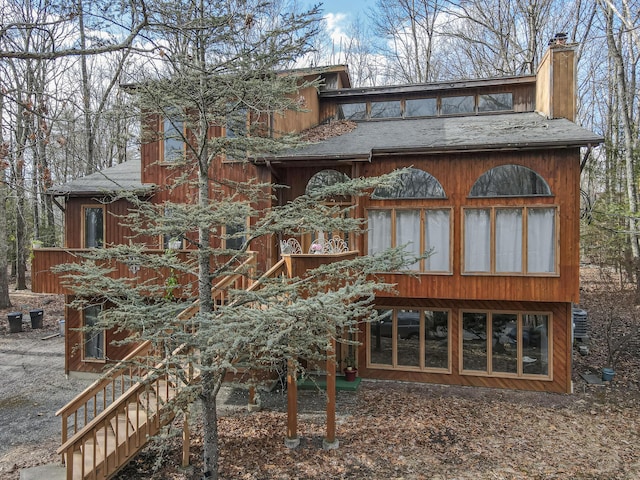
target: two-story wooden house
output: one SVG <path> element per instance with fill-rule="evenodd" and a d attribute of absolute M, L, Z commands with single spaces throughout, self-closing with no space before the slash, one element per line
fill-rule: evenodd
<path fill-rule="evenodd" d="M 351 249 L 372 256 L 388 247 L 403 245 L 416 254 L 427 251 L 431 254 L 403 271 L 386 273 L 384 277 L 398 286 L 395 294 L 376 298 L 380 321 L 360 326 L 357 360 L 360 377 L 563 392 L 571 392 L 572 304 L 579 302 L 579 184 L 581 148 L 596 146 L 604 139 L 576 125 L 575 66 L 574 49 L 566 45 L 553 45 L 545 55 L 537 74 L 503 78 L 367 88 L 350 88 L 346 66 L 304 73 L 323 77 L 324 88 L 300 91 L 308 110 L 280 118 L 280 131 L 301 131 L 336 120 L 353 120 L 356 128 L 273 158 L 251 158 L 249 165 L 223 161 L 213 166 L 218 176 L 237 180 L 247 176 L 290 186 L 277 201 L 288 202 L 316 184 L 389 172 L 401 167 L 410 167 L 398 188 L 376 190 L 370 198 L 358 199 L 353 212 L 368 221 L 368 235 L 347 240 Z M 112 193 L 124 189 L 152 196 L 157 203 L 181 191 L 156 191 L 152 186 L 166 184 L 177 171 L 162 160 L 178 147 L 165 139 L 142 144 L 141 161 L 129 162 L 50 190 L 52 195 L 64 197 L 65 247 L 34 251 L 33 291 L 68 294 L 48 268 L 72 260 L 74 251 L 122 241 L 127 236 L 111 213 L 124 213 L 126 201 L 102 202 Z M 66 310 L 67 372 L 98 372 L 107 360 L 118 360 L 127 352 L 125 347 L 112 344 L 113 333 L 88 337 L 75 329 L 93 323 L 96 312 Z M 280 238 L 251 247 L 258 252 L 258 268 L 265 271 L 280 259 Z M 302 253 L 308 253 L 313 241 L 330 239 L 332 232 L 318 232 L 315 238 L 300 239 Z M 148 239 L 160 254 L 170 239 Z M 146 119 L 154 127 L 173 128 L 161 118 Z M 144 275 L 123 267 L 119 275 Z M 212 134 L 225 135 L 222 128 Z"/>

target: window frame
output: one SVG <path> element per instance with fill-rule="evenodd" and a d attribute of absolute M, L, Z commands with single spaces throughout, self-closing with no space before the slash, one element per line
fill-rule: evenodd
<path fill-rule="evenodd" d="M 560 251 L 559 206 L 554 204 L 529 205 L 500 205 L 466 206 L 461 207 L 461 244 L 460 248 L 461 264 L 461 275 L 466 276 L 515 276 L 538 277 L 559 277 Z M 528 211 L 539 209 L 554 210 L 554 237 L 553 241 L 554 267 L 553 272 L 529 272 L 528 255 Z M 496 230 L 496 214 L 497 210 L 521 210 L 522 231 L 522 242 L 521 257 L 522 267 L 521 271 L 498 271 L 496 266 L 497 260 L 496 245 L 497 241 Z M 490 267 L 488 271 L 466 270 L 466 212 L 472 210 L 489 210 L 490 234 Z"/>
<path fill-rule="evenodd" d="M 106 236 L 106 224 L 105 219 L 106 213 L 106 209 L 104 205 L 96 204 L 81 204 L 81 248 L 85 249 L 94 248 L 104 248 Z M 86 212 L 90 209 L 102 210 L 102 240 L 101 245 L 97 246 L 87 246 L 87 240 L 86 229 L 87 225 L 86 218 Z"/>
<path fill-rule="evenodd" d="M 372 363 L 371 348 L 373 344 L 372 322 L 367 322 L 366 329 L 366 345 L 367 343 L 365 363 L 367 368 L 374 369 L 402 371 L 416 371 L 428 373 L 450 374 L 453 372 L 452 365 L 453 356 L 452 325 L 453 320 L 451 308 L 398 306 L 390 307 L 381 305 L 377 305 L 375 310 L 392 311 L 392 358 L 391 364 Z M 425 311 L 436 312 L 445 312 L 447 315 L 447 368 L 425 366 L 426 347 L 425 342 L 425 332 L 426 326 L 425 315 Z M 418 336 L 420 344 L 419 347 L 419 366 L 402 365 L 398 363 L 398 336 L 397 332 L 398 318 L 398 312 L 402 310 L 415 310 L 419 311 L 419 332 Z"/>
<path fill-rule="evenodd" d="M 404 95 L 398 94 L 385 102 L 399 102 L 400 108 L 400 115 L 396 117 L 383 117 L 372 115 L 373 104 L 382 102 L 382 100 L 365 99 L 358 101 L 348 101 L 344 99 L 336 103 L 336 108 L 333 118 L 337 120 L 372 121 L 395 119 L 402 119 L 448 117 L 483 115 L 491 115 L 514 112 L 514 103 L 515 95 L 513 90 L 501 90 L 495 91 L 483 89 L 475 89 L 467 93 L 463 88 L 458 94 L 450 93 L 432 93 L 422 96 L 415 94 Z M 458 97 L 462 98 L 469 97 L 473 102 L 473 108 L 467 111 L 443 113 L 443 103 L 447 104 L 447 99 L 452 99 Z M 500 96 L 498 95 L 511 95 L 511 108 L 488 109 L 480 106 L 482 97 Z M 435 101 L 435 106 L 432 114 L 420 115 L 408 115 L 407 102 L 422 100 Z M 344 115 L 343 105 L 362 105 L 365 109 L 348 117 Z"/>
<path fill-rule="evenodd" d="M 443 95 L 438 97 L 439 101 L 438 100 L 439 107 L 438 112 L 439 116 L 449 117 L 450 116 L 464 116 L 473 115 L 477 114 L 477 105 L 479 93 L 475 92 L 474 93 L 468 94 L 461 93 L 456 95 L 452 94 Z M 454 112 L 449 112 L 445 113 L 444 110 L 445 109 L 444 105 L 446 101 L 454 98 L 465 99 L 471 98 L 473 105 L 471 110 L 458 111 Z"/>
<path fill-rule="evenodd" d="M 553 381 L 553 315 L 551 311 L 505 310 L 460 309 L 458 313 L 458 374 L 487 377 L 536 380 L 543 381 Z M 522 342 L 523 320 L 526 315 L 543 315 L 547 317 L 547 374 L 530 374 L 524 373 L 523 364 L 524 359 Z M 493 316 L 497 314 L 509 314 L 517 316 L 517 347 L 516 351 L 517 367 L 517 373 L 499 372 L 493 372 Z M 464 324 L 464 313 L 486 314 L 485 346 L 486 350 L 486 370 L 469 370 L 464 368 Z"/>
<path fill-rule="evenodd" d="M 429 211 L 449 211 L 449 233 L 448 270 L 426 270 L 427 257 L 419 260 L 420 265 L 417 270 L 408 269 L 395 272 L 393 273 L 401 273 L 410 272 L 413 274 L 442 275 L 453 275 L 453 261 L 454 253 L 453 249 L 454 241 L 454 233 L 453 229 L 454 219 L 454 208 L 451 206 L 434 206 L 430 207 L 414 206 L 371 206 L 366 211 L 366 219 L 368 224 L 370 211 L 391 211 L 391 239 L 390 244 L 392 249 L 397 246 L 397 224 L 396 226 L 397 211 L 419 211 L 420 215 L 420 241 L 419 252 L 423 252 L 427 251 L 426 226 L 426 216 Z M 371 230 L 368 226 L 365 242 L 365 250 L 369 256 L 369 237 L 371 234 Z"/>
<path fill-rule="evenodd" d="M 174 117 L 174 121 L 171 120 L 171 114 L 159 116 L 159 129 L 161 141 L 160 140 L 159 150 L 160 164 L 165 165 L 174 165 L 184 163 L 186 159 L 186 144 L 185 140 L 187 136 L 186 122 L 182 119 L 175 120 L 178 114 L 179 113 L 175 112 L 176 117 Z M 166 146 L 167 140 L 178 140 L 176 139 L 168 139 L 166 136 L 166 122 L 170 122 L 173 128 L 177 131 L 179 131 L 174 124 L 180 123 L 182 126 L 182 155 L 176 155 L 176 158 L 172 160 L 166 158 Z"/>
<path fill-rule="evenodd" d="M 246 138 L 250 137 L 250 116 L 248 108 L 240 108 L 235 111 L 228 114 L 222 130 L 222 136 L 227 139 L 240 138 Z M 249 151 L 244 149 L 242 157 L 234 156 L 225 151 L 223 160 L 230 163 L 237 162 L 244 162 L 249 156 Z M 241 121 L 236 122 L 232 115 L 237 115 L 239 120 L 243 115 L 245 118 L 245 122 L 243 127 Z M 232 123 L 241 128 L 228 127 Z"/>
<path fill-rule="evenodd" d="M 227 236 L 227 232 L 229 225 L 225 224 L 221 226 L 221 236 L 220 234 L 221 244 L 222 248 L 236 251 L 240 251 L 241 247 L 243 245 L 247 238 L 249 227 L 249 218 L 247 218 L 244 223 L 242 232 L 244 232 L 243 237 L 236 237 L 238 238 L 228 239 Z M 227 242 L 230 240 L 239 240 L 242 238 L 242 245 L 239 248 L 228 247 Z M 231 235 L 234 235 L 239 232 L 232 233 Z"/>
<path fill-rule="evenodd" d="M 88 334 L 94 332 L 88 332 L 84 330 L 81 331 L 82 357 L 82 361 L 94 363 L 107 363 L 107 354 L 106 349 L 107 345 L 106 338 L 107 333 L 105 329 L 102 329 L 101 333 L 95 333 L 95 335 L 102 335 L 102 358 L 96 357 L 88 357 L 86 345 L 91 339 L 86 338 Z M 81 310 L 81 324 L 83 329 L 87 327 L 87 323 L 86 321 L 87 315 L 86 310 L 90 308 L 95 308 L 99 309 L 96 319 L 97 319 L 103 310 L 103 306 L 99 304 L 94 304 L 86 307 Z"/>

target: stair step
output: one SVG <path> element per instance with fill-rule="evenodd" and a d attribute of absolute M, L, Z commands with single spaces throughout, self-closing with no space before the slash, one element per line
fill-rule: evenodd
<path fill-rule="evenodd" d="M 112 427 L 108 424 L 100 428 L 96 433 L 96 437 L 97 443 L 100 448 L 102 452 L 106 452 L 107 457 L 114 453 L 116 449 L 116 437 Z"/>
<path fill-rule="evenodd" d="M 96 467 L 95 471 L 98 472 L 102 464 L 102 453 L 98 445 L 94 446 L 93 442 L 90 438 L 81 448 L 81 451 L 75 451 L 73 455 L 73 464 L 74 478 L 82 479 L 82 467 L 83 451 L 84 453 L 84 478 L 91 478 L 94 467 L 94 460 L 93 456 L 95 450 L 95 463 Z"/>
<path fill-rule="evenodd" d="M 140 403 L 135 402 L 131 402 L 128 406 L 127 412 L 128 418 L 132 427 L 134 431 L 146 424 L 147 420 L 146 406 Z"/>
<path fill-rule="evenodd" d="M 127 417 L 125 416 L 124 412 L 119 412 L 117 416 L 110 419 L 111 426 L 117 436 L 119 445 L 125 443 L 128 435 L 130 436 L 133 430 L 133 428 L 130 424 Z"/>

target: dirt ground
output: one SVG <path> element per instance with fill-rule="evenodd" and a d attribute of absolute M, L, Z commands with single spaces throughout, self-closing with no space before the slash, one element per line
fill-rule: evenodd
<path fill-rule="evenodd" d="M 23 466 L 59 461 L 54 452 L 59 445 L 61 421 L 55 416 L 55 412 L 85 388 L 91 382 L 66 377 L 64 373 L 64 340 L 59 334 L 58 320 L 64 318 L 63 297 L 34 294 L 28 291 L 10 293 L 13 306 L 9 309 L 0 310 L 0 430 L 0 478 L 18 478 L 17 470 Z M 8 312 L 23 312 L 23 332 L 9 334 Z M 31 329 L 29 310 L 42 309 L 44 313 L 42 329 Z"/>
<path fill-rule="evenodd" d="M 301 446 L 294 450 L 287 449 L 283 443 L 286 426 L 286 395 L 278 390 L 262 396 L 263 411 L 255 413 L 246 413 L 246 392 L 226 388 L 220 402 L 222 416 L 219 423 L 221 449 L 220 470 L 222 479 L 447 479 L 640 479 L 640 354 L 635 343 L 620 355 L 614 380 L 603 385 L 589 385 L 581 378 L 580 373 L 598 373 L 607 362 L 607 324 L 614 322 L 616 335 L 622 334 L 638 322 L 633 293 L 621 287 L 616 277 L 592 268 L 584 268 L 581 307 L 589 311 L 589 354 L 574 353 L 574 395 L 390 382 L 363 381 L 357 392 L 339 392 L 337 400 L 339 449 L 325 452 L 321 447 L 324 430 L 324 395 L 317 392 L 299 392 Z M 149 447 L 120 474 L 119 479 L 200 479 L 201 434 L 197 424 L 192 426 L 192 468 L 179 469 L 180 445 L 178 438 L 172 438 Z M 14 435 L 11 446 L 3 445 L 0 437 L 0 479 L 17 479 L 19 468 L 58 461 L 55 452 L 59 434 L 46 431 L 37 445 Z M 8 334 L 5 320 L 0 322 L 0 367 L 4 364 L 5 350 L 12 350 L 10 344 L 29 334 Z M 4 423 L 9 413 L 0 396 L 0 433 L 8 430 Z M 43 296 L 41 300 L 57 304 L 60 298 Z M 29 381 L 43 381 L 26 377 L 23 388 L 29 388 Z M 45 329 L 54 327 L 45 315 Z M 35 405 L 32 411 L 43 412 L 43 407 Z M 33 417 L 27 417 L 24 422 L 31 424 Z"/>

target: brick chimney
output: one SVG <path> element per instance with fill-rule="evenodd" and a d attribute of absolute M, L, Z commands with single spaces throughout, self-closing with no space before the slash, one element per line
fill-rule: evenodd
<path fill-rule="evenodd" d="M 576 120 L 576 87 L 575 44 L 566 44 L 567 35 L 563 33 L 557 33 L 549 42 L 549 47 L 542 60 L 537 70 L 536 89 L 536 110 L 549 118 L 565 118 L 572 121 Z"/>

